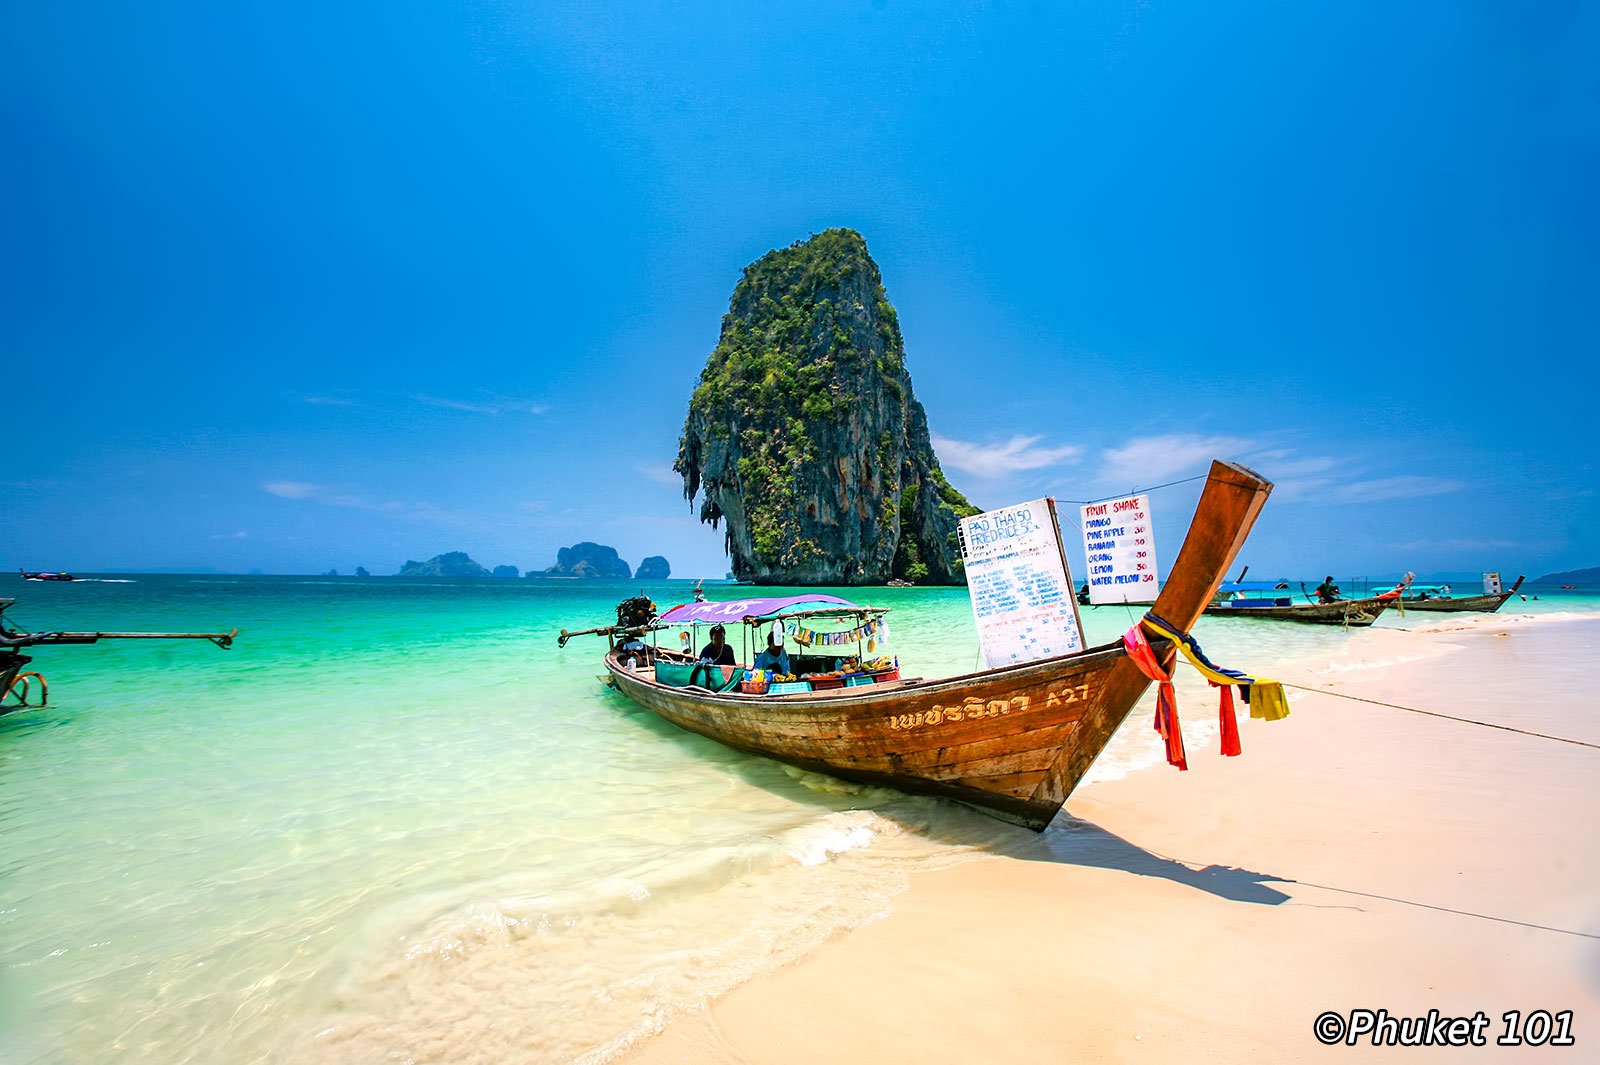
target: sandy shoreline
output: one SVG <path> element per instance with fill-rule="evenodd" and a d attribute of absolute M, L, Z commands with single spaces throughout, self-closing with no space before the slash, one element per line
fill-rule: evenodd
<path fill-rule="evenodd" d="M 1190 772 L 1158 766 L 1078 791 L 1051 829 L 1000 854 L 915 878 L 887 918 L 830 941 L 799 964 L 757 978 L 675 1023 L 625 1056 L 630 1065 L 678 1062 L 1288 1061 L 1325 1059 L 1585 1060 L 1600 1035 L 1600 847 L 1592 839 L 1600 811 L 1600 750 L 1294 690 L 1294 714 L 1284 723 L 1242 722 L 1243 758 L 1221 759 L 1214 740 L 1190 743 Z M 1600 744 L 1600 707 L 1585 671 L 1600 659 L 1600 619 L 1550 620 L 1495 616 L 1364 633 L 1355 657 L 1397 665 L 1280 669 L 1280 678 L 1370 698 Z M 1312 1034 L 1319 1013 L 1381 1008 L 1398 1017 L 1488 1014 L 1487 1047 L 1322 1047 Z M 1573 1047 L 1497 1047 L 1508 1010 L 1572 1011 Z M 1216 715 L 1210 698 L 1183 704 L 1185 721 Z"/>

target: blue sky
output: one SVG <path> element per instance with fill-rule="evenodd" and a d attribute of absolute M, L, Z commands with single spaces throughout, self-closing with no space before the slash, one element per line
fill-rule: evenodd
<path fill-rule="evenodd" d="M 742 267 L 769 249 L 841 224 L 863 232 L 901 317 L 910 371 L 950 479 L 980 505 L 1097 497 L 1193 475 L 1214 455 L 1250 463 L 1280 485 L 1242 557 L 1259 575 L 1561 569 L 1600 564 L 1594 405 L 1600 328 L 1600 13 L 1593 4 L 1228 5 L 862 2 L 653 4 L 176 4 L 49 3 L 9 12 L 0 42 L 0 96 L 9 160 L 0 170 L 0 359 L 9 371 L 0 566 L 393 572 L 403 560 L 460 548 L 487 565 L 550 566 L 558 547 L 587 538 L 614 545 L 628 561 L 665 553 L 679 577 L 724 572 L 720 533 L 697 525 L 670 470 L 688 400 Z M 1170 563 L 1195 494 L 1186 485 L 1155 493 L 1162 562 Z"/>

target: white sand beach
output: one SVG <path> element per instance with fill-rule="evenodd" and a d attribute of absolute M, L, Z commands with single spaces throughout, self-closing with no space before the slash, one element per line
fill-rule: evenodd
<path fill-rule="evenodd" d="M 1293 715 L 1280 723 L 1241 720 L 1244 756 L 1223 760 L 1214 741 L 1190 741 L 1190 772 L 1157 766 L 1078 790 L 1050 830 L 1010 851 L 916 877 L 886 918 L 829 941 L 799 963 L 757 978 L 675 1022 L 625 1056 L 630 1065 L 665 1063 L 1140 1061 L 1278 1062 L 1308 1060 L 1585 1060 L 1600 1037 L 1600 850 L 1600 749 L 1291 689 Z M 1408 619 L 1405 626 L 1352 634 L 1349 659 L 1333 663 L 1238 663 L 1290 682 L 1600 745 L 1600 706 L 1589 673 L 1600 659 L 1600 619 L 1508 616 Z M 1487 1047 L 1459 1049 L 1320 1045 L 1312 1024 L 1326 1010 L 1348 1016 L 1356 1008 L 1385 1009 L 1393 1017 L 1488 1015 Z M 1572 1011 L 1572 1047 L 1496 1046 L 1509 1011 Z M 1215 719 L 1215 700 L 1184 700 L 1183 720 Z M 1131 724 L 1148 728 L 1149 699 Z"/>

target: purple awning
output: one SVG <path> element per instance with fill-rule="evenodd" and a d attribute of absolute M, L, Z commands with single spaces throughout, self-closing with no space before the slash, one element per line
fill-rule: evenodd
<path fill-rule="evenodd" d="M 736 623 L 745 617 L 765 618 L 804 609 L 837 607 L 848 610 L 861 609 L 855 604 L 834 596 L 822 594 L 807 594 L 785 597 L 748 598 L 723 602 L 706 602 L 683 604 L 672 608 L 660 617 L 659 621 L 666 624 L 715 623 L 727 624 Z"/>

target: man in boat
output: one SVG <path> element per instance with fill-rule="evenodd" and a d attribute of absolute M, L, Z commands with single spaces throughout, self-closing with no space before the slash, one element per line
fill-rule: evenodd
<path fill-rule="evenodd" d="M 736 666 L 735 654 L 731 646 L 726 643 L 724 626 L 718 623 L 710 629 L 710 641 L 699 653 L 699 663 L 723 666 Z"/>
<path fill-rule="evenodd" d="M 783 632 L 776 623 L 769 632 L 766 648 L 756 656 L 751 669 L 768 670 L 781 675 L 791 674 L 790 662 L 783 645 Z"/>
<path fill-rule="evenodd" d="M 1316 588 L 1317 601 L 1324 604 L 1336 602 L 1341 599 L 1340 589 L 1334 582 L 1334 578 L 1330 575 L 1325 577 L 1325 581 Z"/>

